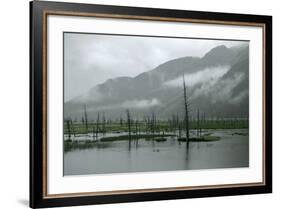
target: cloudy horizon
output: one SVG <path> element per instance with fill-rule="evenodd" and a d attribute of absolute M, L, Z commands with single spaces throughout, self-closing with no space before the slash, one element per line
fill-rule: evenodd
<path fill-rule="evenodd" d="M 98 84 L 105 82 L 106 80 L 122 76 L 134 77 L 142 73 L 153 69 L 159 65 L 170 60 L 182 57 L 190 56 L 195 57 L 202 57 L 213 48 L 220 45 L 224 45 L 227 47 L 233 47 L 241 45 L 246 41 L 236 41 L 214 40 L 203 39 L 169 38 L 129 36 L 111 35 L 83 34 L 73 33 L 64 33 L 64 100 L 68 101 L 86 92 L 91 88 Z"/>

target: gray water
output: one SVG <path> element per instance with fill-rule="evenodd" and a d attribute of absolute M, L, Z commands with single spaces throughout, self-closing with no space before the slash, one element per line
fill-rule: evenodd
<path fill-rule="evenodd" d="M 249 138 L 247 134 L 246 136 L 233 134 L 236 133 L 248 133 L 248 130 L 219 130 L 211 131 L 213 136 L 220 136 L 222 140 L 210 142 L 190 142 L 188 149 L 185 142 L 178 142 L 175 137 L 170 137 L 164 142 L 148 141 L 144 139 L 139 140 L 137 149 L 133 141 L 130 151 L 128 147 L 128 141 L 102 142 L 107 146 L 101 146 L 88 149 L 76 149 L 64 153 L 64 175 L 75 175 L 96 174 L 117 173 L 140 172 L 163 171 L 179 170 L 202 169 L 228 168 L 249 167 Z"/>

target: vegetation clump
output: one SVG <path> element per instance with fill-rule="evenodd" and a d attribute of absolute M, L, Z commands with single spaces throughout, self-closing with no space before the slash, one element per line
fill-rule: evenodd
<path fill-rule="evenodd" d="M 208 136 L 204 135 L 206 136 L 196 137 L 192 137 L 188 140 L 191 142 L 204 142 L 217 141 L 221 139 L 219 136 Z M 186 142 L 186 138 L 178 138 L 178 141 L 182 142 Z"/>
<path fill-rule="evenodd" d="M 248 136 L 248 133 L 234 132 L 236 133 L 232 133 L 232 135 L 237 135 L 244 136 Z"/>
<path fill-rule="evenodd" d="M 140 134 L 138 135 L 133 135 L 131 136 L 131 140 L 141 139 L 150 140 L 154 139 L 156 141 L 166 141 L 167 139 L 163 137 L 168 137 L 175 136 L 177 135 L 169 134 L 164 134 L 166 135 L 161 134 L 149 135 L 144 134 Z M 130 136 L 126 135 L 122 135 L 120 136 L 108 137 L 104 137 L 100 139 L 100 141 L 105 142 L 113 141 L 117 141 L 130 140 Z"/>

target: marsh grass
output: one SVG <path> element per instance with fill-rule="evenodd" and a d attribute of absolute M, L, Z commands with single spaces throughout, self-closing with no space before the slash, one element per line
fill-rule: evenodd
<path fill-rule="evenodd" d="M 226 120 L 206 120 L 200 124 L 200 129 L 208 129 L 212 130 L 217 129 L 248 129 L 248 120 L 240 120 L 238 119 L 234 120 L 230 120 L 224 119 Z M 83 123 L 79 122 L 73 122 L 70 129 L 67 128 L 67 121 L 64 124 L 64 134 L 68 134 L 69 131 L 71 131 L 71 134 L 78 134 L 76 135 L 82 134 L 91 133 L 91 130 L 97 126 L 96 122 L 88 122 L 87 127 Z M 113 122 L 109 123 L 106 123 L 103 125 L 106 132 L 113 133 L 124 133 L 129 131 L 127 125 L 122 125 L 118 122 Z M 158 121 L 154 128 L 154 133 L 156 134 L 162 132 L 173 132 L 179 129 L 174 127 L 167 121 Z M 137 132 L 140 133 L 147 131 L 147 123 L 144 121 L 138 121 Z M 189 130 L 197 130 L 197 122 L 198 121 L 194 120 L 189 122 Z M 132 134 L 136 133 L 135 127 L 132 125 L 131 130 Z"/>

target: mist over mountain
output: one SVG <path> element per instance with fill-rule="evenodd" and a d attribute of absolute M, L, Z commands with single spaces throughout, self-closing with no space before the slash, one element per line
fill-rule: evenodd
<path fill-rule="evenodd" d="M 169 119 L 174 113 L 182 117 L 184 112 L 183 103 L 183 74 L 187 87 L 187 92 L 190 103 L 191 115 L 195 115 L 198 109 L 206 114 L 207 117 L 217 116 L 222 117 L 248 117 L 249 109 L 249 49 L 248 44 L 229 48 L 223 45 L 213 48 L 202 57 L 183 57 L 166 62 L 151 70 L 140 74 L 135 77 L 119 77 L 110 79 L 103 83 L 92 87 L 89 91 L 69 101 L 64 104 L 64 118 L 69 117 L 80 120 L 84 111 L 83 106 L 86 105 L 89 120 L 95 119 L 98 113 L 104 113 L 107 118 L 116 119 L 125 116 L 125 110 L 128 109 L 132 112 L 132 117 L 142 119 L 146 115 L 150 115 L 153 110 L 159 119 Z"/>

